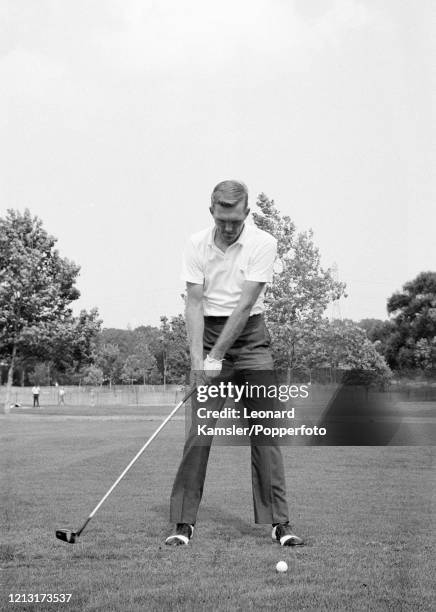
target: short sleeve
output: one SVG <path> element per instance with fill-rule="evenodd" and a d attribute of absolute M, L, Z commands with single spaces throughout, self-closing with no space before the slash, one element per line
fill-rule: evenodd
<path fill-rule="evenodd" d="M 277 252 L 277 242 L 273 237 L 261 243 L 254 251 L 249 260 L 245 276 L 245 279 L 249 281 L 266 282 L 271 282 L 273 277 L 273 270 Z"/>
<path fill-rule="evenodd" d="M 201 262 L 198 249 L 196 249 L 191 239 L 187 243 L 183 253 L 182 263 L 181 280 L 192 283 L 199 284 L 203 284 L 204 280 L 203 268 Z"/>

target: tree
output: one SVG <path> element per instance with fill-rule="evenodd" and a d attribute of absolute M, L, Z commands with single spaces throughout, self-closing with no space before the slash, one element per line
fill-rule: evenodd
<path fill-rule="evenodd" d="M 137 360 L 140 373 L 144 386 L 148 381 L 149 383 L 152 372 L 157 372 L 157 361 L 151 350 L 149 343 L 150 339 L 150 335 L 145 331 L 136 331 L 136 341 L 134 349 L 134 356 Z"/>
<path fill-rule="evenodd" d="M 416 369 L 420 369 L 430 374 L 436 372 L 436 272 L 422 272 L 413 280 L 406 283 L 403 287 L 403 291 L 395 293 L 388 299 L 387 309 L 392 318 L 390 332 L 386 341 L 385 355 L 390 366 L 397 370 L 404 371 Z"/>
<path fill-rule="evenodd" d="M 103 383 L 103 371 L 98 367 L 94 365 L 90 365 L 86 370 L 84 374 L 83 383 L 86 385 L 97 386 L 101 386 Z"/>
<path fill-rule="evenodd" d="M 121 372 L 121 380 L 127 383 L 131 383 L 135 382 L 139 380 L 143 374 L 143 370 L 141 368 L 141 364 L 139 358 L 135 355 L 131 355 L 127 357 Z"/>
<path fill-rule="evenodd" d="M 382 354 L 384 354 L 386 341 L 391 331 L 392 325 L 390 321 L 386 320 L 385 321 L 373 318 L 366 318 L 358 321 L 358 326 L 365 330 L 368 339 L 376 345 L 378 351 Z"/>
<path fill-rule="evenodd" d="M 435 369 L 436 355 L 436 336 L 431 340 L 425 338 L 421 338 L 415 342 L 415 347 L 413 356 L 415 364 L 418 368 L 426 372 L 430 372 Z"/>
<path fill-rule="evenodd" d="M 93 363 L 97 349 L 97 340 L 100 332 L 102 321 L 99 317 L 98 309 L 94 308 L 89 311 L 82 310 L 77 318 L 73 319 L 71 327 L 71 337 L 69 345 L 71 351 L 72 361 L 75 366 L 76 371 L 80 371 L 80 369 Z"/>
<path fill-rule="evenodd" d="M 8 363 L 7 389 L 5 407 L 9 406 L 10 389 L 12 385 L 14 369 L 21 350 L 52 325 L 69 319 L 73 315 L 69 305 L 80 296 L 75 284 L 80 267 L 67 259 L 61 257 L 55 247 L 56 239 L 45 230 L 40 219 L 31 216 L 30 211 L 26 209 L 24 213 L 10 209 L 4 218 L 0 218 L 0 357 Z"/>
<path fill-rule="evenodd" d="M 330 269 L 325 270 L 321 267 L 319 251 L 314 244 L 312 231 L 297 233 L 295 226 L 290 217 L 280 214 L 275 205 L 273 200 L 269 200 L 265 194 L 260 194 L 256 203 L 260 212 L 254 212 L 253 217 L 256 225 L 274 236 L 278 242 L 278 256 L 273 282 L 267 287 L 266 298 L 266 314 L 271 332 L 273 349 L 276 365 L 278 369 L 287 371 L 289 378 L 293 369 L 304 366 L 306 344 L 305 338 L 314 333 L 322 318 L 323 313 L 330 302 L 345 295 L 345 284 L 334 279 Z"/>
<path fill-rule="evenodd" d="M 111 344 L 106 344 L 98 348 L 98 350 L 95 361 L 95 365 L 101 369 L 103 373 L 104 379 L 108 381 L 110 386 L 116 382 L 120 378 L 122 366 L 122 362 L 118 346 Z"/>
<path fill-rule="evenodd" d="M 29 375 L 29 380 L 31 384 L 40 386 L 41 385 L 46 385 L 50 384 L 50 368 L 48 364 L 44 363 L 37 363 L 34 368 L 34 369 Z"/>
<path fill-rule="evenodd" d="M 124 362 L 129 355 L 133 354 L 134 350 L 135 338 L 133 330 L 126 329 L 106 328 L 101 331 L 99 338 L 99 346 L 110 345 L 117 346 L 119 350 L 121 360 Z"/>
<path fill-rule="evenodd" d="M 327 367 L 331 370 L 364 370 L 373 372 L 373 382 L 383 385 L 387 384 L 391 377 L 391 372 L 384 359 L 377 350 L 376 345 L 368 339 L 365 331 L 353 321 L 347 319 L 330 321 L 326 319 L 322 319 L 317 326 L 313 334 L 305 338 L 307 344 L 306 355 L 307 364 L 310 369 Z"/>
<path fill-rule="evenodd" d="M 147 325 L 138 327 L 133 330 L 126 329 L 106 328 L 101 331 L 98 342 L 99 346 L 109 344 L 118 346 L 121 360 L 124 363 L 128 356 L 136 354 L 138 344 L 142 343 L 147 345 L 155 358 L 161 350 L 160 341 L 160 330 L 156 327 Z"/>
<path fill-rule="evenodd" d="M 161 325 L 160 329 L 161 333 L 161 365 L 164 377 L 164 383 L 185 383 L 190 366 L 189 349 L 185 321 L 183 315 L 180 314 L 171 318 L 171 320 L 164 316 L 161 317 Z"/>
<path fill-rule="evenodd" d="M 55 380 L 70 383 L 75 383 L 83 378 L 84 373 L 90 365 L 94 363 L 97 350 L 97 343 L 102 323 L 97 309 L 93 308 L 89 312 L 82 310 L 78 317 L 72 317 L 67 321 L 59 322 L 51 327 L 46 343 L 46 359 L 50 359 L 52 376 Z"/>

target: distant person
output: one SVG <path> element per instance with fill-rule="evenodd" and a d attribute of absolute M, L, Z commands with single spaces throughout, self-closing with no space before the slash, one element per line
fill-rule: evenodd
<path fill-rule="evenodd" d="M 63 387 L 60 387 L 58 397 L 58 404 L 61 405 L 65 405 L 65 391 Z"/>
<path fill-rule="evenodd" d="M 33 407 L 40 407 L 39 400 L 40 391 L 40 387 L 36 385 L 37 386 L 32 387 L 33 401 Z"/>

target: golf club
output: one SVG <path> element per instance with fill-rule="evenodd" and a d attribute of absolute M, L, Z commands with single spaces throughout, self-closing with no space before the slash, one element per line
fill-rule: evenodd
<path fill-rule="evenodd" d="M 196 386 L 193 386 L 180 402 L 176 406 L 142 447 L 102 498 L 92 511 L 80 528 L 76 531 L 65 529 L 56 529 L 56 538 L 62 541 L 73 544 L 85 529 L 87 525 L 107 498 L 143 453 L 149 445 L 156 437 L 177 411 L 191 396 L 196 391 Z"/>

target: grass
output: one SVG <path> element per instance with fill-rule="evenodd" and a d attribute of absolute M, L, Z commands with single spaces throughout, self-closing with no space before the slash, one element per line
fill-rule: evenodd
<path fill-rule="evenodd" d="M 434 451 L 432 447 L 282 447 L 288 482 L 288 499 L 295 530 L 308 541 L 305 547 L 284 550 L 270 540 L 270 527 L 253 525 L 249 448 L 218 446 L 212 449 L 205 490 L 194 539 L 187 549 L 163 546 L 163 540 L 170 528 L 167 517 L 170 491 L 183 446 L 184 424 L 180 420 L 171 422 L 103 506 L 75 546 L 56 541 L 54 534 L 56 527 L 76 529 L 159 423 L 146 421 L 45 418 L 47 412 L 40 411 L 40 418 L 14 414 L 2 419 L 3 533 L 1 551 L 2 609 L 8 609 L 7 593 L 66 592 L 74 594 L 65 608 L 70 611 L 203 610 L 432 610 L 434 602 L 432 554 L 432 504 Z M 57 604 L 13 604 L 14 609 L 31 610 L 60 609 Z M 277 561 L 284 559 L 290 567 L 286 574 L 277 574 L 274 569 Z M 167 414 L 167 408 L 146 408 L 152 414 Z M 78 410 L 61 407 L 62 414 Z M 133 407 L 123 412 L 137 415 Z"/>

